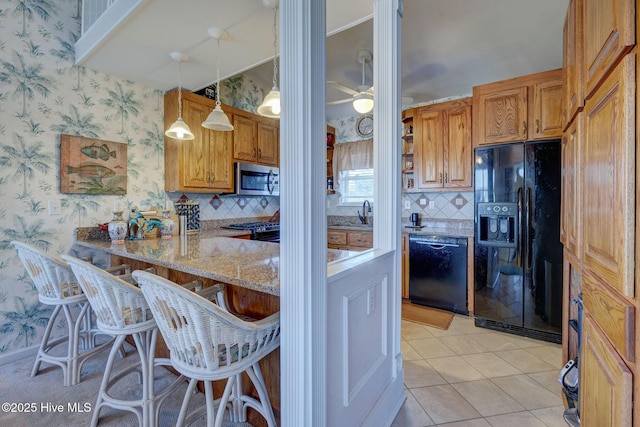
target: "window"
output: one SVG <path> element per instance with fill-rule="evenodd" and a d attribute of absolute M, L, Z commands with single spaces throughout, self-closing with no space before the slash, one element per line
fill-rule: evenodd
<path fill-rule="evenodd" d="M 366 199 L 373 204 L 374 187 L 373 168 L 366 169 L 344 170 L 339 172 L 340 205 L 361 205 Z"/>

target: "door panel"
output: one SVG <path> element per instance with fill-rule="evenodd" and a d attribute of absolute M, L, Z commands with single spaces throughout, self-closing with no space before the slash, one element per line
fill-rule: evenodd
<path fill-rule="evenodd" d="M 442 168 L 443 151 L 442 140 L 443 135 L 442 122 L 442 111 L 428 111 L 419 113 L 417 118 L 416 131 L 419 132 L 420 143 L 415 147 L 416 155 L 418 160 L 415 166 L 418 170 L 418 188 L 442 188 L 444 179 Z"/>
<path fill-rule="evenodd" d="M 445 111 L 444 116 L 445 124 L 444 145 L 444 171 L 445 175 L 444 182 L 444 187 L 471 187 L 471 174 L 472 166 L 470 163 L 471 156 L 469 150 L 472 150 L 471 137 L 471 106 L 450 111 Z"/>
<path fill-rule="evenodd" d="M 584 113 L 585 136 L 583 147 L 584 164 L 583 169 L 583 217 L 584 265 L 626 297 L 634 298 L 634 244 L 635 240 L 634 211 L 631 207 L 635 201 L 635 117 L 634 113 L 635 93 L 635 54 L 628 54 L 586 103 Z"/>
<path fill-rule="evenodd" d="M 632 389 L 633 375 L 596 325 L 593 319 L 585 312 L 582 343 L 583 347 L 580 371 L 580 409 L 581 427 L 594 427 L 611 426 L 622 427 L 631 426 L 632 408 Z"/>

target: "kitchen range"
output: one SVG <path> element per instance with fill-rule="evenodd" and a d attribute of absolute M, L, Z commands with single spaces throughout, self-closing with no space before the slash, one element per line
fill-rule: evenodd
<path fill-rule="evenodd" d="M 227 225 L 223 228 L 247 231 L 251 231 L 251 239 L 254 240 L 273 242 L 279 243 L 279 231 L 280 227 L 279 222 L 249 222 L 247 223 L 240 223 Z"/>

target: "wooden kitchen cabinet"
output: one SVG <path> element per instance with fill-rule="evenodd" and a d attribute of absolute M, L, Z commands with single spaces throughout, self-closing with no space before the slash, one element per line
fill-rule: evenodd
<path fill-rule="evenodd" d="M 583 162 L 582 158 L 583 122 L 582 112 L 577 117 L 563 134 L 561 151 L 562 159 L 561 207 L 560 240 L 566 249 L 578 259 L 582 258 L 581 234 L 582 219 L 581 198 L 582 176 Z"/>
<path fill-rule="evenodd" d="M 200 126 L 215 106 L 215 101 L 198 95 L 182 91 L 182 117 L 195 136 L 194 140 L 181 141 L 165 137 L 165 191 L 205 192 L 233 192 L 232 132 L 213 131 Z M 169 127 L 177 117 L 177 90 L 165 94 L 165 128 Z"/>
<path fill-rule="evenodd" d="M 373 247 L 373 233 L 370 231 L 335 229 L 328 228 L 328 232 L 327 236 L 328 246 L 331 249 L 351 250 L 360 251 L 368 249 Z"/>
<path fill-rule="evenodd" d="M 632 425 L 633 391 L 633 375 L 627 366 L 612 347 L 605 336 L 590 315 L 586 314 L 583 321 L 582 354 L 580 361 L 580 369 L 579 390 L 581 427 L 598 427 L 607 426 L 623 427 Z"/>
<path fill-rule="evenodd" d="M 584 139 L 582 143 L 583 164 L 581 168 L 583 175 L 582 198 L 581 206 L 583 226 L 584 265 L 625 297 L 634 297 L 634 280 L 635 212 L 630 208 L 635 202 L 635 54 L 629 54 L 618 65 L 584 105 Z"/>
<path fill-rule="evenodd" d="M 584 107 L 583 84 L 582 47 L 583 43 L 582 20 L 583 0 L 570 0 L 563 29 L 563 88 L 562 101 L 563 105 L 562 120 L 563 130 L 566 130 L 569 125 L 574 119 L 576 115 Z"/>
<path fill-rule="evenodd" d="M 562 133 L 562 70 L 558 69 L 473 87 L 473 118 L 472 135 L 474 147 L 479 146 L 522 141 L 556 138 L 560 137 Z"/>
<path fill-rule="evenodd" d="M 628 53 L 636 43 L 636 0 L 583 0 L 583 37 L 584 47 L 583 70 L 585 81 L 585 98 L 589 99 L 602 81 L 616 65 L 621 57 Z"/>
<path fill-rule="evenodd" d="M 428 106 L 417 109 L 413 118 L 414 133 L 413 137 L 414 161 L 415 176 L 417 180 L 416 189 L 450 189 L 471 188 L 472 163 L 471 124 L 471 98 L 457 100 Z"/>
<path fill-rule="evenodd" d="M 580 262 L 574 255 L 565 248 L 563 255 L 563 304 L 562 308 L 564 321 L 562 326 L 563 346 L 563 361 L 572 360 L 579 356 L 578 334 L 579 332 L 579 315 L 578 300 L 579 296 L 582 292 L 582 274 Z"/>
<path fill-rule="evenodd" d="M 277 166 L 279 159 L 279 125 L 277 121 L 269 119 L 262 118 L 247 112 L 242 113 L 237 113 L 233 115 L 234 135 L 233 156 L 235 161 L 247 162 L 271 166 Z"/>
<path fill-rule="evenodd" d="M 640 405 L 634 405 L 640 389 L 638 378 L 636 356 L 640 351 L 640 340 L 635 339 L 640 323 L 637 311 L 640 306 L 637 251 L 640 245 L 636 232 L 640 203 L 637 197 L 637 123 L 639 119 L 637 106 L 638 70 L 637 47 L 634 47 L 638 20 L 634 0 L 571 0 L 565 25 L 564 48 L 564 72 L 565 90 L 564 109 L 562 222 L 561 231 L 565 247 L 563 305 L 565 322 L 577 319 L 577 308 L 571 302 L 581 291 L 584 304 L 584 312 L 579 364 L 580 374 L 580 418 L 582 426 L 631 426 L 640 418 Z M 577 355 L 577 336 L 567 324 L 563 324 L 563 363 Z"/>
<path fill-rule="evenodd" d="M 409 236 L 406 234 L 402 234 L 402 264 L 401 262 L 402 269 L 402 299 L 409 299 L 409 278 L 410 274 L 409 269 L 410 264 L 409 261 Z"/>

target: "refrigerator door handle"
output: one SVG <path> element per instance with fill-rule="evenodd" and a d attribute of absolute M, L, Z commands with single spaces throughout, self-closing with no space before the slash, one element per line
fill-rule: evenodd
<path fill-rule="evenodd" d="M 518 188 L 517 193 L 517 217 L 516 234 L 517 256 L 517 266 L 521 268 L 523 265 L 523 217 L 523 201 L 522 188 Z"/>
<path fill-rule="evenodd" d="M 526 264 L 526 268 L 529 269 L 532 267 L 532 259 L 534 231 L 532 228 L 533 219 L 532 206 L 532 192 L 531 188 L 527 188 L 526 199 L 526 239 L 527 243 Z"/>

